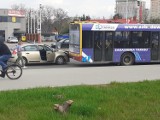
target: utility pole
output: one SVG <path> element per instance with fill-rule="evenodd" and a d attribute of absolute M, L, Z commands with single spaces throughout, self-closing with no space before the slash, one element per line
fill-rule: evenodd
<path fill-rule="evenodd" d="M 33 31 L 34 35 L 34 43 L 36 40 L 36 12 L 34 10 L 34 33 Z"/>
<path fill-rule="evenodd" d="M 126 25 L 128 22 L 128 0 L 126 0 Z"/>
<path fill-rule="evenodd" d="M 36 24 L 36 20 L 35 15 L 36 17 L 36 12 L 34 12 L 34 33 L 35 35 Z"/>
<path fill-rule="evenodd" d="M 29 11 L 27 15 L 28 27 L 28 35 L 27 39 L 30 40 L 30 13 Z"/>
<path fill-rule="evenodd" d="M 42 14 L 41 16 L 42 12 L 41 14 L 42 10 L 41 12 L 42 6 L 40 3 L 39 8 L 39 15 L 40 19 L 39 28 L 39 35 L 40 33 L 39 39 L 39 43 L 41 43 L 41 30 L 42 32 L 41 28 L 41 24 L 42 18 L 41 20 Z"/>
<path fill-rule="evenodd" d="M 30 27 L 31 31 L 31 35 L 32 33 L 32 28 L 33 30 L 32 25 L 32 8 L 31 10 L 31 29 Z"/>
<path fill-rule="evenodd" d="M 141 0 L 138 2 L 140 2 L 139 9 L 139 23 L 142 23 L 142 16 L 143 14 L 142 13 L 143 9 L 142 11 L 143 7 L 143 5 Z"/>
<path fill-rule="evenodd" d="M 30 30 L 29 29 L 30 29 L 29 24 L 30 24 L 29 21 L 30 14 L 29 13 L 27 14 L 28 26 L 28 35 Z"/>

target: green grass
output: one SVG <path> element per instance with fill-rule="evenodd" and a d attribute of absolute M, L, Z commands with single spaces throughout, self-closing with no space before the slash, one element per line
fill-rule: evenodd
<path fill-rule="evenodd" d="M 110 85 L 90 86 L 73 86 L 69 87 L 49 88 L 40 88 L 24 90 L 10 91 L 6 91 L 0 92 L 0 120 L 160 120 L 160 81 L 147 81 L 136 83 L 111 83 Z M 54 111 L 53 105 L 57 103 L 62 103 L 71 98 L 74 102 L 71 107 L 67 114 L 63 115 L 59 113 Z M 61 95 L 61 98 L 56 97 L 57 95 Z"/>

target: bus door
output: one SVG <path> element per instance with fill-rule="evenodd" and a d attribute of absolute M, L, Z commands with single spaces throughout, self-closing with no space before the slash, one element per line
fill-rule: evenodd
<path fill-rule="evenodd" d="M 159 58 L 159 53 L 160 55 L 159 50 L 159 43 L 160 37 L 159 36 L 159 32 L 152 32 L 151 39 L 150 44 L 151 42 L 151 60 L 158 60 Z"/>
<path fill-rule="evenodd" d="M 93 37 L 94 35 L 93 39 L 94 37 L 94 61 L 102 61 L 102 51 L 103 37 L 103 32 L 99 31 L 95 31 L 97 32 L 94 32 Z"/>
<path fill-rule="evenodd" d="M 112 32 L 108 32 L 100 31 L 98 32 L 94 32 L 94 61 L 111 61 L 112 59 L 113 50 L 112 43 Z"/>
<path fill-rule="evenodd" d="M 113 32 L 105 32 L 105 36 L 104 47 L 104 51 L 105 61 L 112 61 L 113 53 L 113 43 L 112 45 L 113 41 Z"/>

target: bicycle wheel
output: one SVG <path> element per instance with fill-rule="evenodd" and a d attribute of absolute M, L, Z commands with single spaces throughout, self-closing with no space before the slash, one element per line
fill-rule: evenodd
<path fill-rule="evenodd" d="M 14 80 L 20 78 L 22 75 L 22 69 L 19 65 L 16 64 L 8 66 L 6 70 L 6 74 L 9 79 Z"/>

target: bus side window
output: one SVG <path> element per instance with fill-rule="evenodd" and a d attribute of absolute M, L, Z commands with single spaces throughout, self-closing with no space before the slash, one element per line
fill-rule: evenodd
<path fill-rule="evenodd" d="M 136 32 L 134 32 L 132 33 L 132 37 L 131 46 L 134 48 L 139 48 L 141 39 L 140 33 Z"/>
<path fill-rule="evenodd" d="M 116 48 L 124 48 L 128 46 L 129 46 L 129 33 L 127 32 L 117 32 L 116 31 L 115 36 L 114 44 Z"/>
<path fill-rule="evenodd" d="M 145 47 L 143 48 L 148 48 L 149 46 L 150 36 L 150 32 L 143 32 L 142 37 L 142 42 L 143 42 L 141 46 Z"/>
<path fill-rule="evenodd" d="M 121 41 L 122 35 L 121 37 L 121 32 L 115 32 L 114 44 L 115 48 L 120 48 L 121 46 Z"/>
<path fill-rule="evenodd" d="M 123 32 L 123 39 L 122 37 L 123 43 L 123 47 L 125 47 L 125 48 L 129 46 L 130 39 L 129 38 L 129 32 Z"/>
<path fill-rule="evenodd" d="M 152 43 L 151 41 L 152 48 L 153 48 L 157 49 L 158 47 L 158 33 L 153 33 L 152 36 Z"/>

